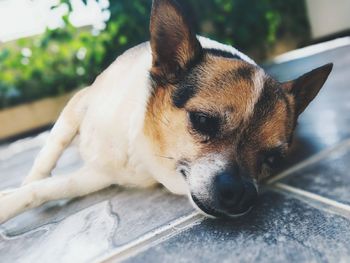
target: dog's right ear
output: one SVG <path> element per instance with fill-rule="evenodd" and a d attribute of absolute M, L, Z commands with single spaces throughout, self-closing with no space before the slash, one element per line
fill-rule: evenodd
<path fill-rule="evenodd" d="M 153 79 L 160 84 L 171 83 L 176 83 L 178 80 L 186 71 L 192 65 L 202 56 L 202 48 L 196 37 L 193 26 L 190 22 L 190 18 L 181 5 L 175 0 L 153 0 L 150 25 L 150 38 L 153 60 L 151 72 Z"/>
<path fill-rule="evenodd" d="M 330 63 L 315 69 L 303 75 L 295 80 L 283 83 L 282 85 L 288 92 L 294 96 L 295 100 L 295 108 L 297 115 L 301 114 L 309 104 L 316 96 L 326 81 L 333 67 L 333 63 Z"/>

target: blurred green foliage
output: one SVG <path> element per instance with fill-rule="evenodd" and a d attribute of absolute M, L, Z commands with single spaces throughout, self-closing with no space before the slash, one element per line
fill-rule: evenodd
<path fill-rule="evenodd" d="M 110 18 L 105 29 L 97 35 L 87 30 L 74 28 L 69 22 L 67 17 L 64 18 L 66 27 L 54 30 L 47 30 L 43 35 L 19 40 L 13 45 L 2 47 L 0 51 L 0 109 L 45 97 L 59 95 L 76 88 L 92 83 L 95 77 L 126 49 L 149 39 L 148 27 L 151 4 L 151 0 L 110 0 Z M 307 41 L 310 34 L 303 0 L 187 0 L 192 6 L 196 15 L 198 31 L 203 35 L 213 38 L 224 43 L 230 44 L 249 54 L 259 54 L 258 59 L 262 59 L 280 37 L 286 35 L 293 36 L 301 41 Z M 69 4 L 69 0 L 61 0 L 61 3 Z"/>
<path fill-rule="evenodd" d="M 97 37 L 93 36 L 87 31 L 78 31 L 68 23 L 64 29 L 51 30 L 47 30 L 45 34 L 39 37 L 23 39 L 17 41 L 16 46 L 1 50 L 0 57 L 0 108 L 11 106 L 24 102 L 32 101 L 40 98 L 59 95 L 93 81 L 95 77 L 100 71 L 102 62 L 107 53 L 103 43 L 110 41 L 110 35 L 104 32 Z"/>

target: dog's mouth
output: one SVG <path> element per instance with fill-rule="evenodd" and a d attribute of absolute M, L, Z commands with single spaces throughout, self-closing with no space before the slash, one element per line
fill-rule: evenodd
<path fill-rule="evenodd" d="M 198 199 L 195 195 L 191 194 L 190 197 L 193 202 L 195 208 L 200 212 L 205 215 L 209 217 L 216 218 L 223 218 L 230 219 L 240 217 L 244 215 L 245 215 L 251 211 L 252 207 L 250 207 L 245 211 L 231 211 L 233 212 L 228 211 L 224 211 L 220 209 L 215 208 L 205 204 Z"/>
<path fill-rule="evenodd" d="M 195 195 L 191 194 L 191 199 L 193 200 L 195 208 L 196 208 L 206 215 L 212 217 L 216 217 L 220 218 L 221 217 L 225 217 L 225 215 L 224 213 L 220 211 L 210 207 L 202 203 Z"/>
<path fill-rule="evenodd" d="M 189 165 L 189 161 L 186 159 L 183 159 L 179 160 L 176 164 L 176 171 L 182 176 L 186 179 L 187 179 L 190 168 Z"/>

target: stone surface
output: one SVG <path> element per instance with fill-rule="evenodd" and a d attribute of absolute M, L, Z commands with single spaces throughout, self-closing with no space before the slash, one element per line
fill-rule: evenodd
<path fill-rule="evenodd" d="M 350 221 L 342 216 L 319 209 L 291 197 L 275 192 L 268 192 L 262 196 L 256 208 L 247 216 L 232 221 L 216 220 L 208 219 L 197 225 L 147 250 L 129 258 L 125 262 L 135 263 L 160 262 L 206 262 L 260 262 L 264 263 L 279 262 L 348 262 L 350 258 Z"/>
<path fill-rule="evenodd" d="M 192 213 L 193 209 L 186 198 L 168 194 L 163 189 L 143 190 L 130 190 L 126 191 L 120 188 L 114 187 L 86 197 L 67 202 L 53 202 L 40 208 L 26 212 L 2 225 L 0 231 L 0 256 L 1 262 L 51 262 L 54 257 L 56 262 L 89 262 L 96 257 L 100 257 L 112 250 L 136 239 L 143 235 L 163 226 L 180 217 Z"/>
<path fill-rule="evenodd" d="M 65 220 L 57 222 L 51 222 L 38 228 L 21 234 L 10 236 L 4 234 L 0 234 L 0 253 L 2 262 L 87 262 L 110 248 L 110 241 L 118 225 L 118 221 L 114 215 L 110 212 L 109 206 L 107 201 L 92 206 L 72 215 Z"/>
<path fill-rule="evenodd" d="M 342 203 L 350 205 L 350 174 L 349 170 L 350 158 L 350 148 L 346 148 L 332 153 L 326 158 L 321 161 L 306 167 L 296 172 L 281 180 L 280 182 L 323 196 Z"/>

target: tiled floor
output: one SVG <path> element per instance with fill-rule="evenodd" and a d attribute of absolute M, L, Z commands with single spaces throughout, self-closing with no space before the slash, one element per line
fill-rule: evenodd
<path fill-rule="evenodd" d="M 125 190 L 115 187 L 104 190 L 83 198 L 49 203 L 42 207 L 25 213 L 0 226 L 0 262 L 99 262 L 103 260 L 107 262 L 123 261 L 130 262 L 312 262 L 350 262 L 350 45 L 304 58 L 268 67 L 268 71 L 281 80 L 292 78 L 306 71 L 331 61 L 335 63 L 334 71 L 320 95 L 301 118 L 295 140 L 295 145 L 282 173 L 271 179 L 265 187 L 258 203 L 250 214 L 232 221 L 206 219 L 193 210 L 186 198 L 170 195 L 164 189 L 142 190 Z M 29 138 L 0 149 L 0 189 L 17 186 L 27 173 L 35 156 L 48 134 L 44 133 L 35 138 Z M 79 166 L 79 159 L 73 147 L 65 153 L 54 174 L 64 173 Z"/>

